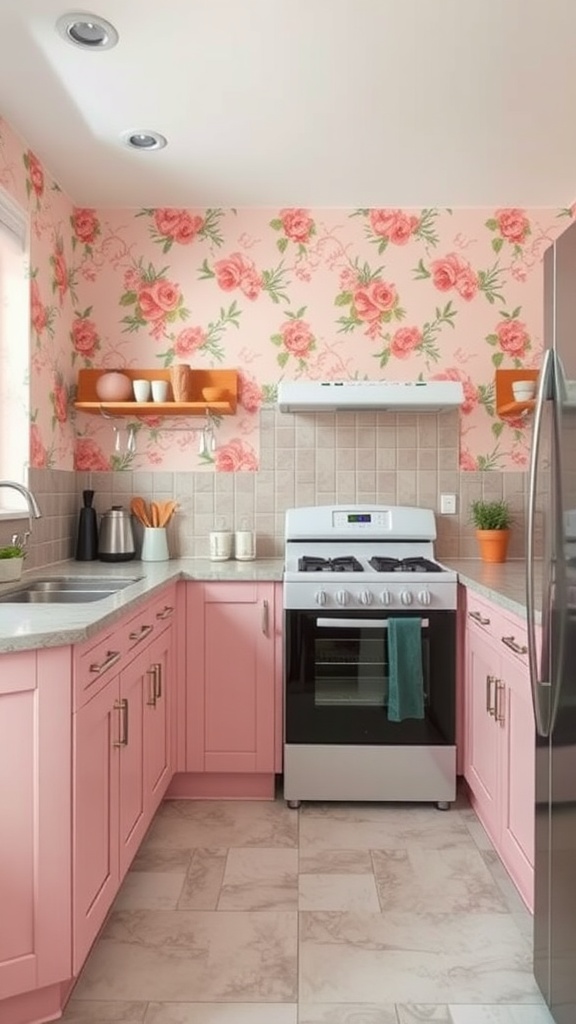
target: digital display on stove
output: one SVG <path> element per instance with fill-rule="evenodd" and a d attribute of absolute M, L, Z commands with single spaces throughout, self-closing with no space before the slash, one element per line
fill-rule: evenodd
<path fill-rule="evenodd" d="M 372 517 L 370 513 L 348 513 L 346 518 L 348 523 L 369 523 L 372 521 Z"/>

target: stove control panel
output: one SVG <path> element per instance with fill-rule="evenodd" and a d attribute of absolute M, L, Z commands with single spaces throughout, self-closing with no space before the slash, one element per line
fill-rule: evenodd
<path fill-rule="evenodd" d="M 455 609 L 457 605 L 457 581 L 438 582 L 424 586 L 420 581 L 411 587 L 405 582 L 396 584 L 367 586 L 362 583 L 351 583 L 344 587 L 341 582 L 333 582 L 323 579 L 321 585 L 311 586 L 309 582 L 285 581 L 284 588 L 284 608 L 304 609 L 318 607 L 336 610 L 346 608 L 359 610 L 370 607 L 389 610 L 410 608 L 416 615 L 419 608 Z"/>

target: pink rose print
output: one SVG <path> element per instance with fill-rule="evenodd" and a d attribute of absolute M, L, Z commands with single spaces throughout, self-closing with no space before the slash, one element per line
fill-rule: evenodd
<path fill-rule="evenodd" d="M 215 460 L 216 470 L 220 472 L 234 472 L 240 470 L 256 471 L 258 468 L 258 463 L 253 449 L 244 441 L 237 438 L 217 450 Z"/>
<path fill-rule="evenodd" d="M 530 233 L 530 223 L 524 211 L 518 208 L 503 208 L 495 211 L 495 216 L 500 234 L 508 241 L 520 245 L 524 243 L 528 234 Z"/>
<path fill-rule="evenodd" d="M 61 247 L 57 246 L 51 259 L 53 271 L 53 289 L 58 291 L 60 305 L 63 304 L 64 298 L 69 286 L 67 264 Z"/>
<path fill-rule="evenodd" d="M 314 230 L 314 222 L 306 210 L 301 208 L 286 208 L 281 210 L 279 215 L 285 235 L 291 240 L 302 244 L 306 244 Z"/>
<path fill-rule="evenodd" d="M 55 419 L 62 423 L 66 422 L 68 417 L 68 406 L 66 389 L 62 383 L 55 383 L 53 388 L 52 399 Z"/>
<path fill-rule="evenodd" d="M 459 465 L 461 470 L 466 471 L 476 471 L 478 468 L 477 461 L 467 449 L 462 449 L 460 454 Z"/>
<path fill-rule="evenodd" d="M 74 458 L 74 469 L 81 471 L 108 471 L 110 466 L 101 449 L 95 441 L 91 438 L 79 438 L 76 443 Z"/>
<path fill-rule="evenodd" d="M 262 288 L 262 277 L 258 272 L 253 261 L 246 259 L 241 253 L 234 253 L 229 257 L 215 262 L 214 269 L 218 285 L 225 291 L 231 291 L 238 288 L 252 301 L 257 298 Z"/>
<path fill-rule="evenodd" d="M 279 328 L 283 343 L 287 351 L 298 358 L 302 359 L 308 356 L 314 345 L 315 340 L 309 325 L 305 321 L 298 319 L 292 319 Z"/>
<path fill-rule="evenodd" d="M 86 358 L 92 358 L 99 345 L 99 337 L 97 332 L 95 323 L 89 319 L 77 316 L 73 322 L 70 334 L 74 350 Z"/>
<path fill-rule="evenodd" d="M 189 357 L 204 345 L 207 339 L 207 334 L 199 327 L 185 328 L 177 335 L 174 345 L 174 355 L 179 358 Z"/>
<path fill-rule="evenodd" d="M 161 235 L 180 244 L 190 244 L 204 225 L 203 218 L 197 215 L 193 216 L 186 210 L 167 208 L 159 208 L 154 213 L 154 220 L 157 231 Z"/>
<path fill-rule="evenodd" d="M 358 319 L 370 322 L 379 319 L 382 313 L 393 309 L 398 299 L 397 291 L 394 285 L 375 280 L 366 285 L 358 287 L 353 291 L 353 303 Z"/>
<path fill-rule="evenodd" d="M 390 350 L 391 354 L 400 359 L 407 359 L 414 350 L 422 343 L 423 337 L 422 333 L 418 327 L 405 327 L 397 330 L 392 337 L 390 344 Z"/>
<path fill-rule="evenodd" d="M 454 253 L 450 253 L 446 257 L 436 260 L 431 263 L 432 278 L 434 286 L 441 291 L 448 291 L 454 288 L 466 301 L 470 301 L 478 291 L 478 277 L 469 264 Z"/>
<path fill-rule="evenodd" d="M 373 233 L 378 236 L 389 239 L 393 244 L 402 245 L 407 243 L 420 224 L 420 218 L 413 215 L 409 216 L 400 209 L 372 209 L 369 215 L 370 222 Z"/>
<path fill-rule="evenodd" d="M 144 319 L 154 321 L 164 318 L 166 314 L 176 309 L 182 299 L 179 287 L 163 278 L 157 278 L 154 282 L 141 284 L 138 293 L 138 303 Z"/>
<path fill-rule="evenodd" d="M 522 357 L 530 346 L 530 339 L 525 325 L 522 321 L 515 319 L 507 319 L 497 325 L 495 330 L 501 350 L 511 356 L 516 357 Z"/>
<path fill-rule="evenodd" d="M 37 197 L 40 198 L 44 191 L 44 174 L 42 166 L 40 162 L 33 152 L 29 150 L 26 155 L 25 160 L 29 174 L 31 187 Z"/>
<path fill-rule="evenodd" d="M 48 462 L 47 451 L 41 439 L 39 428 L 35 422 L 30 425 L 30 460 L 32 468 L 45 468 Z"/>
<path fill-rule="evenodd" d="M 89 245 L 93 243 L 100 232 L 100 227 L 98 219 L 94 210 L 87 208 L 76 208 L 71 219 L 72 227 L 76 238 L 85 245 Z"/>
<path fill-rule="evenodd" d="M 461 412 L 465 415 L 471 414 L 479 403 L 479 395 L 478 390 L 469 376 L 457 368 L 449 368 L 444 371 L 432 376 L 431 380 L 448 380 L 459 381 L 463 384 L 464 400 L 460 408 Z"/>
<path fill-rule="evenodd" d="M 263 397 L 261 389 L 254 378 L 249 377 L 240 371 L 238 380 L 239 388 L 239 399 L 240 403 L 247 412 L 254 413 L 258 411 L 262 404 Z"/>
<path fill-rule="evenodd" d="M 30 289 L 31 315 L 32 324 L 36 333 L 40 335 L 48 323 L 48 315 L 47 310 L 40 297 L 39 287 L 36 280 L 32 278 Z"/>
<path fill-rule="evenodd" d="M 137 289 L 141 282 L 141 277 L 138 271 L 134 268 L 129 268 L 123 275 L 124 286 L 127 292 Z"/>

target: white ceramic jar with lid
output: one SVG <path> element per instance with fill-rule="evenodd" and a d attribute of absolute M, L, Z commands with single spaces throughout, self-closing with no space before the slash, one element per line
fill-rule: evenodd
<path fill-rule="evenodd" d="M 209 533 L 209 556 L 211 561 L 224 561 L 230 559 L 232 555 L 232 533 L 227 527 L 224 517 L 217 517 L 215 521 L 215 528 Z"/>
<path fill-rule="evenodd" d="M 235 532 L 234 539 L 234 556 L 236 560 L 245 561 L 255 560 L 256 556 L 256 541 L 255 534 L 248 517 L 242 517 L 240 521 L 240 528 Z"/>

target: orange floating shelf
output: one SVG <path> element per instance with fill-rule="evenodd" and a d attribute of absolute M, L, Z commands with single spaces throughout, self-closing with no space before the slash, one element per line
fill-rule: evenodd
<path fill-rule="evenodd" d="M 80 411 L 117 416 L 190 416 L 211 414 L 216 415 L 234 415 L 237 407 L 238 375 L 236 370 L 190 370 L 190 385 L 191 397 L 189 401 L 181 402 L 170 401 L 164 402 L 138 402 L 134 400 L 119 402 L 104 402 L 98 398 L 96 391 L 96 383 L 99 377 L 111 371 L 108 367 L 100 369 L 79 369 L 76 399 L 73 407 Z M 131 369 L 119 368 L 119 371 L 132 379 L 163 380 L 171 381 L 170 368 L 154 369 Z M 221 389 L 222 397 L 219 401 L 206 401 L 202 396 L 203 389 L 208 387 Z"/>
<path fill-rule="evenodd" d="M 529 369 L 497 369 L 495 373 L 495 405 L 497 415 L 503 418 L 510 417 L 518 417 L 522 415 L 527 415 L 534 409 L 535 403 L 534 399 L 519 402 L 514 399 L 512 385 L 516 380 L 537 380 L 539 376 L 539 370 Z"/>

